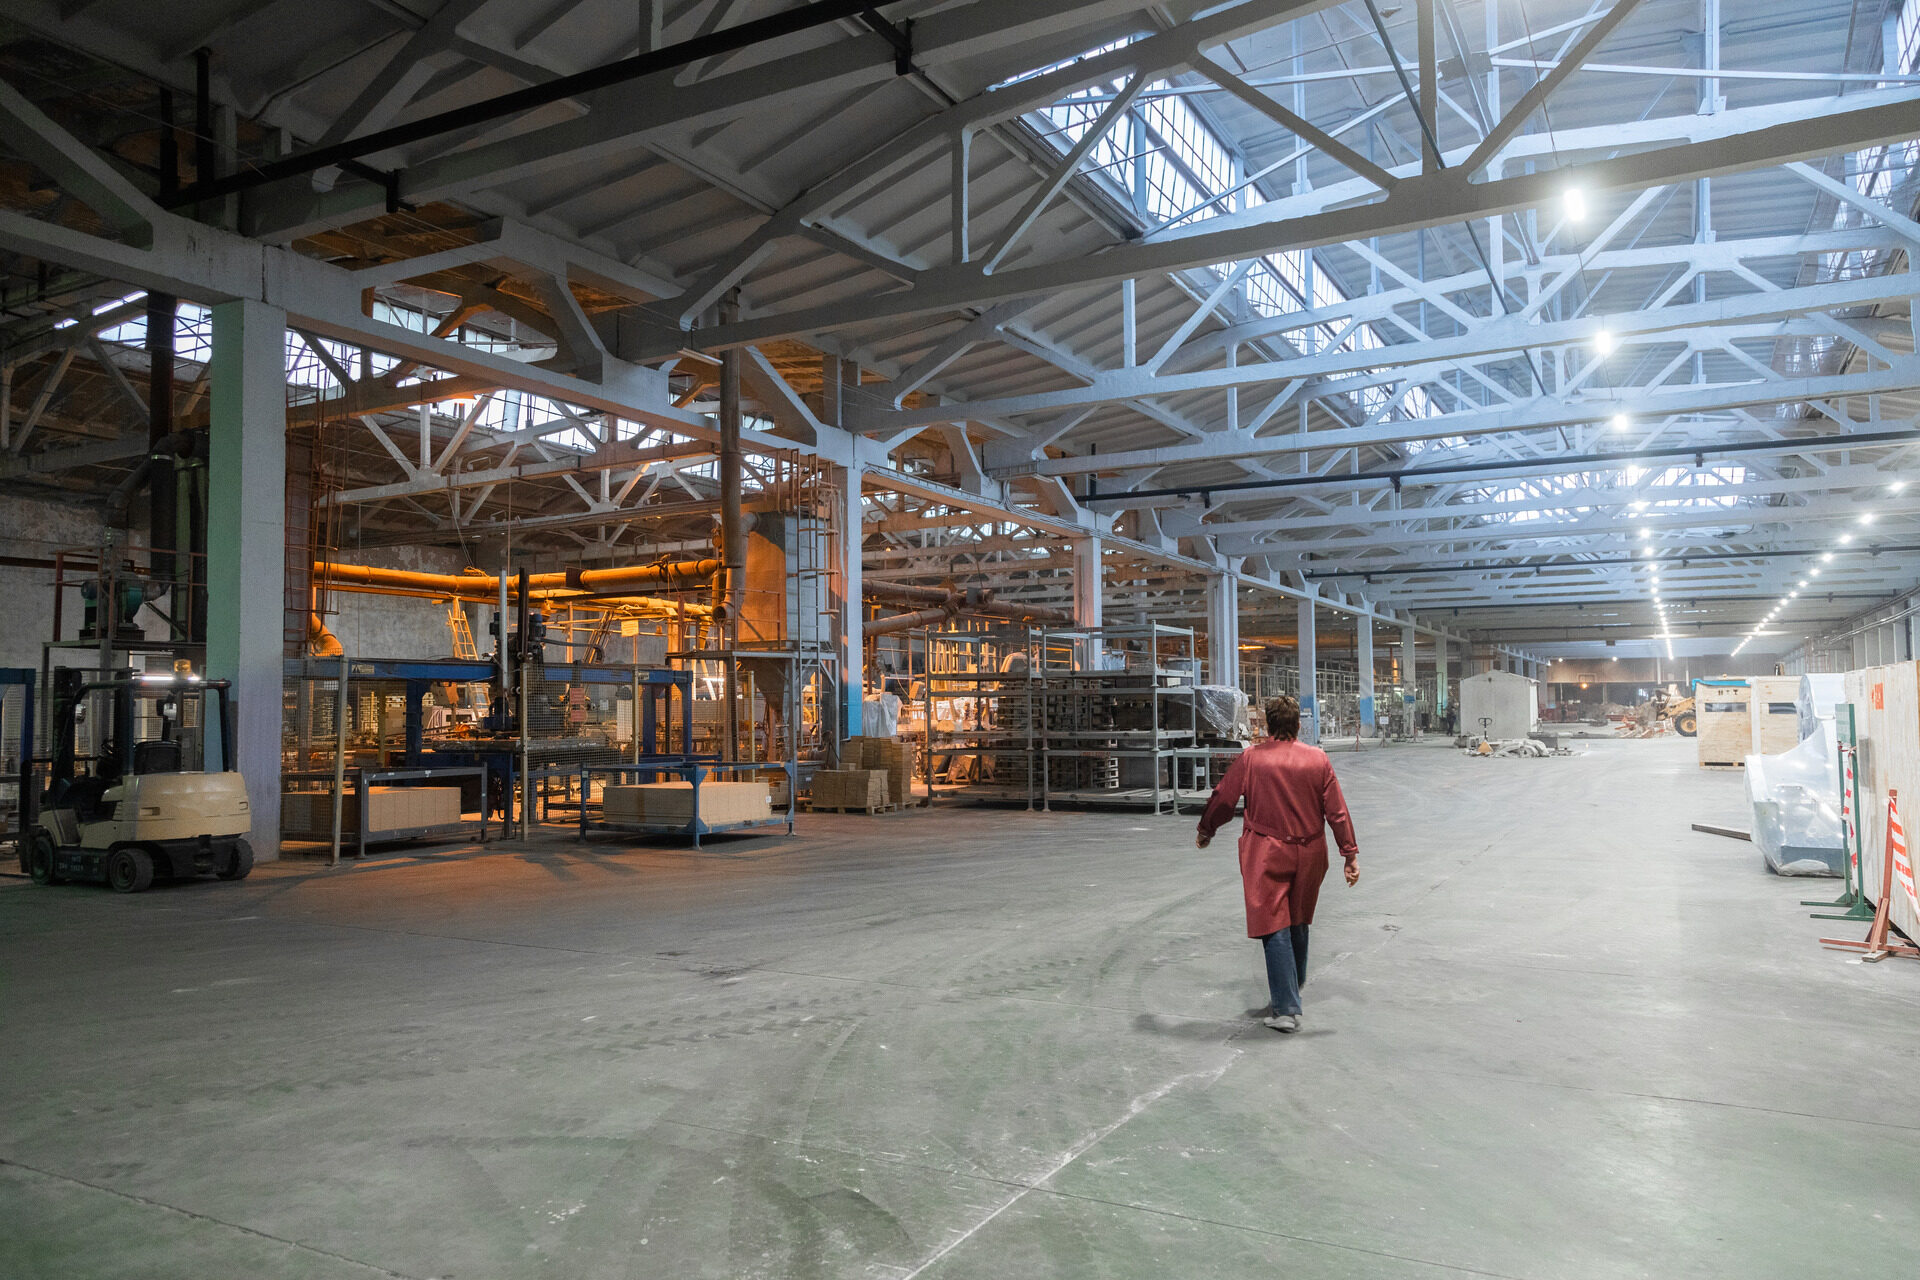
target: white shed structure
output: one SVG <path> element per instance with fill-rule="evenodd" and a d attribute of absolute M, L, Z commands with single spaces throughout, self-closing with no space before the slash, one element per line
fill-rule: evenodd
<path fill-rule="evenodd" d="M 1524 676 L 1504 671 L 1489 671 L 1465 678 L 1459 685 L 1460 727 L 1462 732 L 1471 735 L 1483 735 L 1490 739 L 1526 738 L 1538 726 L 1538 682 Z"/>

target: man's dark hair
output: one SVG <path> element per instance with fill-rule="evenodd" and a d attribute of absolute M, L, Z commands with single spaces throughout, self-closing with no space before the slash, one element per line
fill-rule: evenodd
<path fill-rule="evenodd" d="M 1268 699 L 1263 707 L 1269 736 L 1278 739 L 1298 739 L 1301 719 L 1301 709 L 1297 700 L 1291 696 L 1281 695 Z"/>

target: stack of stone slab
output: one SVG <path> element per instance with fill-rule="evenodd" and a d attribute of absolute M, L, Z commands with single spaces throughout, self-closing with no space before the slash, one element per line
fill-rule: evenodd
<path fill-rule="evenodd" d="M 462 822 L 461 790 L 457 787 L 370 786 L 367 790 L 367 829 L 371 834 L 453 825 Z M 332 792 L 286 792 L 282 798 L 282 829 L 288 836 L 321 838 L 332 834 Z M 351 832 L 359 830 L 359 798 L 356 790 L 348 788 L 343 795 L 341 823 L 343 831 Z"/>
<path fill-rule="evenodd" d="M 602 820 L 617 824 L 683 826 L 693 821 L 693 786 L 686 780 L 632 785 L 613 785 L 605 788 L 602 800 Z M 772 815 L 770 785 L 764 780 L 730 782 L 706 781 L 699 790 L 700 820 L 709 826 L 769 820 Z"/>

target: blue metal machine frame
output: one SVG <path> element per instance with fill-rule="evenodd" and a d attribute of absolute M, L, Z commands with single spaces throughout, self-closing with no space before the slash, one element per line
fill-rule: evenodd
<path fill-rule="evenodd" d="M 382 762 L 384 766 L 416 769 L 440 766 L 473 766 L 486 768 L 489 782 L 498 781 L 502 801 L 516 794 L 521 776 L 518 748 L 477 744 L 470 750 L 427 749 L 424 745 L 424 697 L 434 683 L 485 683 L 493 680 L 498 670 L 491 662 L 460 659 L 411 660 L 407 659 L 347 659 L 347 679 L 405 682 L 405 745 L 399 760 Z M 681 669 L 540 663 L 532 669 L 545 681 L 638 688 L 636 727 L 640 751 L 638 760 L 622 762 L 621 768 L 679 768 L 713 761 L 684 752 L 660 751 L 674 689 L 680 692 L 680 743 L 693 741 L 692 673 Z M 339 678 L 339 659 L 286 659 L 285 673 L 289 678 L 331 680 Z M 491 797 L 483 798 L 483 812 L 491 813 Z"/>

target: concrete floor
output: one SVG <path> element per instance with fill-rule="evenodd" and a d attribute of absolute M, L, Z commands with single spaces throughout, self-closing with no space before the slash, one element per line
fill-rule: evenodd
<path fill-rule="evenodd" d="M 1245 1017 L 1263 998 L 1255 947 L 1244 938 L 1231 840 L 1196 853 L 1189 819 L 945 810 L 803 820 L 801 837 L 731 842 L 705 852 L 543 840 L 529 850 L 395 858 L 341 871 L 283 862 L 236 886 L 209 882 L 132 896 L 0 880 L 0 1277 L 44 1278 L 663 1277 L 1533 1277 L 1914 1275 L 1920 1235 L 1920 963 L 1864 965 L 1820 948 L 1799 898 L 1830 895 L 1834 884 L 1770 878 L 1751 845 L 1689 832 L 1689 820 L 1743 822 L 1740 778 L 1693 769 L 1688 742 L 1587 743 L 1579 759 L 1474 761 L 1434 746 L 1335 756 L 1362 833 L 1364 880 L 1324 894 L 1304 1034 L 1283 1039 Z"/>

